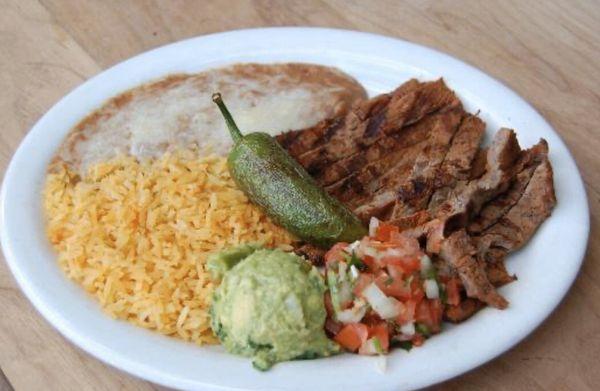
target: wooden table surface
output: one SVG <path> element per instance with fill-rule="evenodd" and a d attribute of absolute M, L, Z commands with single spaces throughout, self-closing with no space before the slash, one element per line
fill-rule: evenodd
<path fill-rule="evenodd" d="M 441 50 L 469 62 L 504 82 L 539 109 L 564 139 L 578 162 L 588 191 L 592 227 L 586 260 L 573 288 L 554 314 L 534 333 L 512 350 L 486 365 L 437 387 L 452 390 L 537 390 L 600 390 L 600 240 L 598 236 L 600 209 L 600 1 L 418 1 L 414 2 L 310 0 L 286 1 L 200 1 L 0 0 L 0 174 L 4 170 L 21 139 L 40 116 L 65 94 L 90 77 L 124 59 L 157 46 L 186 38 L 213 32 L 250 27 L 296 25 L 324 26 L 367 31 L 405 39 Z M 0 261 L 0 390 L 85 390 L 147 390 L 161 388 L 114 369 L 89 356 L 65 340 L 36 312 L 17 287 L 4 262 Z"/>

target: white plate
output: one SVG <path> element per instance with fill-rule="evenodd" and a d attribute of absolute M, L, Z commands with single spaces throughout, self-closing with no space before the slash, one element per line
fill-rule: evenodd
<path fill-rule="evenodd" d="M 364 33 L 325 29 L 299 28 L 278 28 L 235 31 L 190 39 L 147 52 L 115 66 L 82 84 L 59 102 L 33 127 L 16 152 L 7 171 L 2 190 L 2 242 L 7 261 L 20 287 L 45 318 L 71 341 L 99 359 L 135 375 L 166 386 L 188 389 L 229 389 L 384 390 L 412 389 L 443 381 L 480 365 L 502 353 L 524 338 L 547 317 L 565 295 L 579 270 L 586 247 L 589 228 L 589 215 L 585 191 L 575 163 L 563 142 L 546 121 L 526 102 L 505 86 L 477 69 L 439 52 L 403 41 Z M 515 128 L 521 145 L 529 146 L 543 137 L 549 142 L 558 202 L 553 214 L 524 249 L 510 256 L 507 267 L 520 278 L 500 291 L 510 300 L 510 307 L 504 311 L 485 309 L 468 321 L 456 327 L 445 327 L 444 332 L 408 353 L 397 349 L 390 355 L 385 375 L 376 370 L 375 359 L 350 355 L 318 360 L 281 363 L 265 374 L 252 369 L 249 359 L 226 354 L 220 347 L 204 348 L 165 337 L 110 318 L 75 284 L 67 280 L 55 264 L 55 258 L 44 235 L 40 195 L 47 163 L 65 135 L 81 118 L 115 94 L 144 82 L 175 72 L 194 72 L 235 62 L 279 62 L 302 61 L 336 66 L 357 78 L 371 95 L 388 91 L 412 77 L 428 80 L 443 76 L 451 88 L 455 89 L 471 112 L 478 110 L 488 126 L 487 137 L 502 126 Z"/>

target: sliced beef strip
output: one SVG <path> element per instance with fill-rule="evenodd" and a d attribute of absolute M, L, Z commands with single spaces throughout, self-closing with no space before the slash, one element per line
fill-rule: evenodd
<path fill-rule="evenodd" d="M 396 163 L 398 159 L 404 155 L 406 150 L 426 142 L 435 121 L 445 117 L 451 116 L 454 114 L 445 110 L 439 113 L 429 115 L 412 125 L 406 126 L 393 135 L 381 138 L 375 142 L 365 147 L 361 152 L 339 160 L 326 169 L 318 179 L 319 183 L 324 186 L 328 186 L 340 181 L 353 174 L 357 174 L 367 165 L 376 166 L 382 166 L 382 164 L 392 165 Z"/>
<path fill-rule="evenodd" d="M 427 208 L 431 215 L 435 215 L 440 205 L 442 205 L 458 182 L 470 179 L 474 160 L 480 150 L 480 144 L 485 131 L 485 123 L 479 118 L 469 114 L 463 121 L 454 138 L 442 165 L 441 169 L 436 180 L 436 189 L 431 197 Z"/>
<path fill-rule="evenodd" d="M 508 188 L 514 171 L 514 164 L 521 152 L 513 130 L 502 129 L 497 132 L 491 145 L 486 154 L 486 173 L 479 178 L 471 181 L 457 181 L 454 188 L 449 191 L 445 200 L 436 210 L 434 215 L 429 208 L 430 221 L 424 226 L 412 227 L 411 235 L 416 236 L 423 235 L 427 236 L 427 243 L 428 251 L 439 254 L 441 243 L 452 231 L 467 227 L 471 217 L 477 215 L 483 205 Z M 390 223 L 397 223 L 399 220 L 390 220 Z"/>
<path fill-rule="evenodd" d="M 445 138 L 450 134 L 442 134 L 438 139 L 431 140 L 434 147 L 430 150 L 431 154 L 422 154 L 415 164 L 415 169 L 406 184 L 401 187 L 390 219 L 398 219 L 416 211 L 426 209 L 432 202 L 432 197 L 434 203 L 440 203 L 440 195 L 448 195 L 449 191 L 457 182 L 468 178 L 470 174 L 471 164 L 478 150 L 485 127 L 484 122 L 471 114 L 462 119 L 459 129 L 451 137 L 451 142 Z M 424 169 L 420 169 L 419 165 L 424 163 Z"/>
<path fill-rule="evenodd" d="M 320 266 L 324 264 L 324 258 L 326 250 L 320 248 L 310 244 L 306 243 L 295 248 L 294 251 L 296 254 L 304 257 L 311 262 L 314 266 Z"/>
<path fill-rule="evenodd" d="M 442 124 L 457 120 L 463 113 L 462 109 L 458 108 L 432 114 L 412 125 L 406 127 L 400 132 L 390 137 L 386 137 L 366 150 L 364 160 L 372 162 L 333 185 L 325 188 L 332 194 L 353 209 L 368 202 L 376 192 L 384 187 L 391 187 L 398 186 L 403 183 L 409 175 L 417 158 L 430 143 L 432 130 L 441 127 L 435 124 Z M 392 143 L 388 140 L 399 140 Z M 378 161 L 374 159 L 381 156 Z M 395 150 L 390 147 L 396 146 Z"/>
<path fill-rule="evenodd" d="M 456 269 L 463 283 L 468 297 L 476 298 L 494 307 L 502 309 L 507 307 L 508 303 L 495 289 L 488 279 L 485 270 L 485 265 L 482 265 L 475 257 L 477 251 L 465 229 L 461 229 L 453 233 L 443 241 L 441 247 L 439 255 L 444 260 Z"/>
<path fill-rule="evenodd" d="M 420 88 L 421 83 L 413 79 L 402 85 L 391 93 L 380 95 L 361 103 L 355 107 L 341 119 L 342 126 L 336 126 L 334 130 L 324 125 L 313 131 L 316 137 L 311 137 L 310 133 L 305 137 L 301 132 L 289 149 L 294 151 L 293 156 L 317 179 L 320 171 L 335 161 L 354 152 L 349 151 L 358 143 L 354 139 L 363 137 L 369 124 L 373 127 L 376 123 L 381 123 L 384 118 L 383 112 L 393 97 L 414 97 L 414 91 Z"/>
<path fill-rule="evenodd" d="M 470 218 L 478 213 L 483 205 L 507 189 L 514 174 L 515 166 L 521 151 L 513 131 L 506 129 L 501 129 L 495 136 L 492 144 L 487 153 L 486 172 L 481 178 L 468 182 L 461 182 L 453 190 L 446 201 L 439 209 L 436 216 L 426 224 L 412 229 L 412 234 L 426 236 L 426 245 L 428 253 L 439 254 L 441 258 L 457 270 L 468 296 L 477 298 L 492 306 L 499 308 L 506 308 L 507 302 L 496 291 L 487 277 L 486 264 L 476 256 L 477 252 L 471 238 L 465 230 Z"/>
<path fill-rule="evenodd" d="M 384 219 L 388 219 L 384 212 L 394 206 L 394 202 L 399 202 L 415 211 L 419 209 L 421 205 L 427 202 L 437 174 L 437 170 L 443 161 L 453 136 L 456 132 L 463 117 L 463 110 L 453 110 L 446 116 L 437 116 L 433 122 L 428 138 L 428 142 L 415 158 L 408 177 L 401 175 L 394 169 L 389 170 L 382 176 L 378 180 L 380 187 L 369 200 L 363 203 L 353 211 L 362 219 L 367 221 L 370 216 L 376 216 Z"/>
<path fill-rule="evenodd" d="M 535 170 L 523 194 L 517 203 L 503 216 L 494 224 L 482 232 L 481 236 L 476 237 L 478 252 L 482 258 L 489 262 L 498 261 L 502 253 L 506 254 L 522 247 L 533 235 L 544 220 L 549 216 L 556 203 L 553 180 L 553 172 L 549 161 L 545 159 Z"/>
<path fill-rule="evenodd" d="M 306 129 L 289 131 L 276 136 L 277 141 L 286 149 L 291 156 L 295 158 L 308 150 L 312 149 L 321 144 L 328 142 L 331 137 L 344 125 L 344 117 L 342 117 L 327 119 L 321 121 L 312 127 Z"/>
<path fill-rule="evenodd" d="M 456 227 L 466 227 L 473 216 L 477 215 L 485 203 L 507 190 L 514 175 L 515 164 L 521 152 L 515 133 L 509 129 L 503 128 L 497 132 L 487 153 L 486 172 L 482 177 L 464 184 L 459 184 L 449 196 L 445 203 L 439 208 L 437 217 L 443 222 L 445 232 Z"/>
<path fill-rule="evenodd" d="M 501 286 L 516 280 L 506 270 L 504 263 L 505 255 L 521 247 L 530 239 L 541 224 L 550 214 L 556 202 L 554 189 L 552 168 L 547 158 L 547 145 L 543 141 L 531 149 L 534 162 L 541 158 L 542 162 L 536 166 L 526 165 L 521 173 L 527 174 L 534 166 L 534 172 L 528 181 L 517 202 L 493 225 L 485 230 L 482 235 L 473 237 L 473 241 L 476 243 L 479 263 L 485 263 L 485 269 L 488 280 L 495 286 Z M 481 308 L 483 304 L 474 299 L 466 299 L 472 301 L 467 304 L 463 301 L 459 307 L 448 306 L 445 310 L 445 316 L 449 321 L 458 322 L 465 320 Z M 518 181 L 523 178 L 518 177 L 508 193 L 515 194 L 512 190 L 521 189 L 523 185 Z M 492 202 L 495 211 L 498 202 Z"/>
<path fill-rule="evenodd" d="M 397 153 L 392 153 L 385 157 L 377 161 L 367 165 L 362 169 L 326 188 L 329 193 L 353 209 L 365 203 L 371 196 L 375 192 L 380 189 L 384 181 L 393 174 L 398 177 L 407 177 L 411 170 L 415 160 L 428 142 L 425 140 L 403 149 Z"/>
<path fill-rule="evenodd" d="M 478 215 L 469 223 L 468 230 L 471 233 L 479 233 L 493 224 L 501 217 L 520 199 L 528 184 L 535 170 L 543 161 L 547 160 L 548 149 L 548 145 L 546 141 L 542 139 L 538 144 L 523 152 L 517 163 L 516 174 L 514 179 L 510 187 L 507 191 L 485 205 Z"/>
<path fill-rule="evenodd" d="M 342 138 L 339 134 L 344 133 L 349 136 L 355 129 L 356 123 L 362 121 L 372 113 L 376 112 L 388 103 L 393 94 L 407 93 L 410 90 L 418 87 L 419 82 L 413 79 L 411 79 L 394 91 L 387 94 L 383 94 L 368 100 L 360 102 L 356 105 L 347 113 L 336 118 L 326 119 L 309 128 L 305 129 L 289 131 L 276 136 L 277 141 L 289 152 L 291 156 L 297 159 L 302 155 L 319 148 L 330 141 L 335 134 L 338 139 Z"/>
<path fill-rule="evenodd" d="M 450 322 L 455 323 L 459 323 L 464 321 L 468 319 L 485 306 L 485 303 L 473 298 L 467 298 L 462 300 L 457 306 L 447 305 L 444 311 L 444 319 Z"/>
<path fill-rule="evenodd" d="M 488 279 L 490 283 L 496 287 L 500 287 L 516 280 L 516 276 L 510 275 L 506 269 L 504 262 L 485 262 L 485 271 Z M 480 262 L 484 261 L 478 258 Z"/>
<path fill-rule="evenodd" d="M 374 104 L 370 101 L 359 108 L 352 111 L 345 117 L 345 125 L 333 134 L 328 142 L 298 156 L 297 160 L 318 180 L 331 165 L 337 161 L 360 152 L 370 145 L 381 139 L 397 132 L 405 126 L 416 122 L 428 114 L 449 107 L 461 107 L 460 101 L 451 90 L 447 88 L 442 79 L 434 82 L 417 83 L 411 82 L 406 83 L 391 94 L 387 100 L 383 98 L 375 99 L 379 104 Z"/>
<path fill-rule="evenodd" d="M 410 175 L 407 181 L 400 185 L 398 189 L 394 207 L 392 211 L 391 218 L 404 216 L 426 208 L 431 196 L 439 184 L 438 179 L 441 171 L 441 167 L 452 144 L 453 138 L 460 126 L 460 122 L 463 118 L 452 117 L 444 123 L 438 123 L 436 127 L 432 130 L 430 137 L 430 143 L 417 157 Z"/>

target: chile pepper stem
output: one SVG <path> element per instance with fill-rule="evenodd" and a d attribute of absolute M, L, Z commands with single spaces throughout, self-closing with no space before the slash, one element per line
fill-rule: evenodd
<path fill-rule="evenodd" d="M 224 103 L 222 99 L 221 94 L 217 92 L 218 93 L 213 93 L 212 98 L 213 102 L 217 105 L 221 112 L 224 118 L 233 140 L 236 143 L 241 140 L 243 136 L 236 124 L 231 114 Z"/>

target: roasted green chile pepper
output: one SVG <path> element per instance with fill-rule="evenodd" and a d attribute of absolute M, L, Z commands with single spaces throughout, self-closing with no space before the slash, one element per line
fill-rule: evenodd
<path fill-rule="evenodd" d="M 228 168 L 237 186 L 248 196 L 251 201 L 258 205 L 278 224 L 282 226 L 302 240 L 317 246 L 326 248 L 338 242 L 354 242 L 367 234 L 367 230 L 356 216 L 341 203 L 327 194 L 297 162 L 267 133 L 257 132 L 242 135 L 218 92 L 212 97 L 222 113 L 234 142 L 234 145 L 228 157 Z"/>

